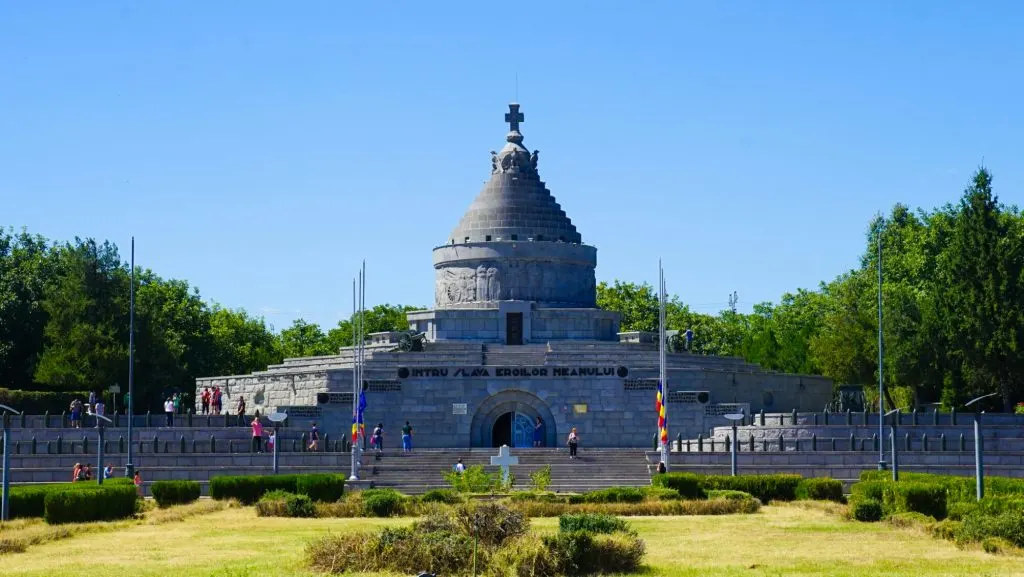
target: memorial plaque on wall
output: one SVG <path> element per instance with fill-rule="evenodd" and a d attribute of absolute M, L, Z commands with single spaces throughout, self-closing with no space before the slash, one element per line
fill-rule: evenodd
<path fill-rule="evenodd" d="M 453 403 L 453 407 L 452 412 L 453 415 L 464 415 L 468 414 L 468 407 L 466 403 Z"/>

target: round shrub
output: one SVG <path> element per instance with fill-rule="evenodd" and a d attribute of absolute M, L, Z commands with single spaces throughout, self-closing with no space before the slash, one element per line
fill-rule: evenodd
<path fill-rule="evenodd" d="M 164 508 L 174 505 L 191 503 L 199 499 L 200 495 L 200 486 L 198 482 L 185 480 L 164 480 L 154 482 L 150 488 L 151 492 L 159 507 Z"/>
<path fill-rule="evenodd" d="M 640 490 L 646 499 L 664 501 L 677 500 L 682 498 L 678 491 L 666 487 L 656 486 L 640 487 Z"/>
<path fill-rule="evenodd" d="M 796 498 L 803 500 L 825 500 L 837 502 L 843 502 L 843 485 L 841 481 L 829 478 L 807 478 L 799 482 L 796 489 Z"/>
<path fill-rule="evenodd" d="M 457 506 L 452 509 L 452 516 L 462 534 L 469 535 L 476 535 L 482 543 L 495 547 L 499 546 L 507 540 L 516 538 L 526 534 L 529 529 L 529 519 L 518 511 L 496 502 L 481 503 L 473 502 Z"/>
<path fill-rule="evenodd" d="M 947 492 L 943 485 L 918 482 L 901 482 L 893 484 L 893 491 L 887 494 L 884 503 L 890 505 L 892 512 L 918 512 L 932 517 L 938 520 L 944 519 L 946 515 Z"/>
<path fill-rule="evenodd" d="M 308 518 L 315 516 L 315 510 L 312 499 L 308 496 L 303 494 L 297 495 L 289 495 L 285 500 L 286 513 L 288 517 Z"/>
<path fill-rule="evenodd" d="M 638 571 L 645 549 L 643 541 L 633 535 L 622 533 L 606 535 L 596 535 L 583 531 L 561 532 L 552 536 L 545 536 L 542 540 L 551 552 L 557 568 L 557 573 L 571 576 L 610 573 L 628 573 Z"/>
<path fill-rule="evenodd" d="M 978 512 L 968 516 L 962 521 L 956 536 L 957 542 L 980 542 L 989 537 L 997 537 L 1008 541 L 1019 547 L 1024 547 L 1024 515 L 1013 512 L 1006 512 L 995 515 L 988 515 Z"/>
<path fill-rule="evenodd" d="M 420 502 L 427 503 L 433 503 L 456 504 L 461 503 L 465 500 L 458 492 L 452 489 L 431 489 L 419 497 Z"/>
<path fill-rule="evenodd" d="M 883 512 L 882 503 L 876 499 L 868 498 L 858 498 L 851 503 L 850 508 L 850 513 L 853 518 L 858 521 L 869 522 L 876 522 L 881 520 L 883 516 Z"/>
<path fill-rule="evenodd" d="M 393 489 L 365 489 L 361 494 L 365 512 L 368 516 L 379 517 L 389 517 L 399 512 L 402 504 L 403 496 Z"/>

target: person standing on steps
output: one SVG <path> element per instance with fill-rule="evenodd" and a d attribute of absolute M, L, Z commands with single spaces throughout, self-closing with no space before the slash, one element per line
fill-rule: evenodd
<path fill-rule="evenodd" d="M 253 419 L 251 424 L 252 432 L 252 450 L 257 453 L 262 453 L 262 442 L 263 426 L 258 416 Z"/>
<path fill-rule="evenodd" d="M 533 432 L 533 447 L 539 447 L 543 446 L 543 430 L 544 424 L 541 418 L 537 417 Z"/>
<path fill-rule="evenodd" d="M 570 459 L 576 459 L 579 441 L 579 437 L 577 434 L 576 428 L 575 427 L 571 429 L 569 434 L 567 444 L 569 448 L 570 455 Z"/>
<path fill-rule="evenodd" d="M 402 438 L 403 452 L 411 452 L 411 438 L 413 433 L 413 429 L 411 426 L 409 421 L 405 421 L 405 425 L 402 429 Z"/>
<path fill-rule="evenodd" d="M 454 466 L 453 469 L 456 474 L 461 475 L 465 472 L 466 469 L 464 464 L 462 458 L 459 458 L 457 462 Z"/>
<path fill-rule="evenodd" d="M 318 427 L 315 421 L 312 425 L 310 433 L 310 442 L 308 446 L 308 450 L 313 451 L 318 451 L 319 435 Z"/>
<path fill-rule="evenodd" d="M 383 427 L 382 423 L 378 423 L 374 429 L 371 436 L 371 448 L 375 448 L 377 454 L 382 453 L 383 431 Z"/>
<path fill-rule="evenodd" d="M 164 410 L 166 417 L 166 427 L 173 427 L 174 418 L 174 405 L 171 397 L 167 397 L 164 403 Z"/>

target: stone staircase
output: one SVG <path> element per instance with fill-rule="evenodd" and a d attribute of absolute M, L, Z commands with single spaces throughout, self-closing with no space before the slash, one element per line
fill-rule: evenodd
<path fill-rule="evenodd" d="M 519 464 L 510 466 L 510 471 L 515 477 L 515 487 L 523 489 L 530 487 L 530 474 L 547 465 L 551 466 L 552 483 L 548 490 L 560 492 L 580 492 L 616 486 L 642 486 L 650 484 L 650 466 L 642 450 L 632 449 L 581 449 L 577 460 L 569 460 L 567 449 L 523 448 L 511 450 L 511 455 L 519 458 Z M 373 481 L 374 486 L 393 488 L 407 494 L 418 494 L 430 489 L 446 486 L 441 473 L 450 471 L 460 457 L 466 466 L 483 465 L 487 472 L 500 474 L 500 467 L 490 465 L 490 457 L 497 455 L 497 449 L 419 450 L 407 454 L 387 451 L 378 459 L 370 452 L 364 454 L 362 479 Z"/>

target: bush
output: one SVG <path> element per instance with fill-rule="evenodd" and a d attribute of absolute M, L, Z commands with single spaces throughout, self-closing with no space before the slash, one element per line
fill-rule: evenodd
<path fill-rule="evenodd" d="M 570 514 L 559 516 L 559 531 L 564 532 L 583 531 L 594 533 L 608 534 L 618 532 L 628 532 L 628 524 L 621 518 L 606 514 L 584 513 L 582 514 Z"/>
<path fill-rule="evenodd" d="M 510 505 L 527 517 L 556 517 L 565 514 L 599 513 L 622 516 L 665 516 L 742 514 L 758 512 L 761 502 L 752 498 L 744 500 L 719 499 L 654 501 L 650 500 L 639 503 L 590 503 L 570 504 L 562 502 L 512 501 Z"/>
<path fill-rule="evenodd" d="M 345 476 L 336 474 L 306 474 L 304 475 L 263 475 L 241 476 L 216 476 L 210 479 L 210 496 L 215 500 L 236 499 L 244 505 L 253 505 L 267 492 L 278 490 L 307 495 L 314 501 L 337 501 L 343 494 Z"/>
<path fill-rule="evenodd" d="M 487 473 L 481 465 L 475 465 L 466 468 L 464 472 L 460 474 L 453 471 L 448 471 L 441 473 L 444 480 L 455 490 L 462 493 L 490 493 L 495 491 L 501 486 L 501 482 L 496 475 Z"/>
<path fill-rule="evenodd" d="M 705 490 L 702 486 L 700 477 L 691 473 L 664 473 L 655 475 L 652 479 L 652 485 L 666 488 L 674 490 L 679 494 L 681 498 L 690 499 L 701 499 L 706 497 Z"/>
<path fill-rule="evenodd" d="M 968 502 L 956 502 L 947 504 L 947 518 L 958 522 L 977 510 L 977 504 Z"/>
<path fill-rule="evenodd" d="M 825 500 L 843 503 L 843 485 L 841 481 L 828 478 L 808 478 L 800 481 L 797 486 L 796 491 L 796 498 L 804 500 Z"/>
<path fill-rule="evenodd" d="M 464 498 L 459 493 L 452 489 L 433 489 L 428 491 L 419 497 L 420 502 L 427 503 L 435 503 L 456 504 L 464 502 Z"/>
<path fill-rule="evenodd" d="M 973 477 L 965 477 L 919 473 L 900 473 L 900 482 L 907 481 L 944 485 L 947 491 L 947 503 L 974 502 L 976 498 L 975 481 Z M 985 494 L 989 496 L 1017 496 L 1024 497 L 1024 479 L 1003 477 L 984 477 Z M 860 476 L 861 481 L 891 481 L 891 474 L 883 471 L 863 471 Z"/>
<path fill-rule="evenodd" d="M 47 492 L 44 503 L 44 519 L 49 524 L 56 524 L 124 519 L 134 516 L 136 509 L 137 493 L 133 486 L 114 485 L 93 490 L 81 491 L 70 490 Z"/>
<path fill-rule="evenodd" d="M 1024 547 L 1024 515 L 1012 512 L 1006 512 L 995 515 L 988 515 L 977 512 L 968 516 L 964 519 L 955 535 L 957 542 L 981 542 L 987 538 L 994 537 L 1004 539 L 1018 547 Z"/>
<path fill-rule="evenodd" d="M 645 495 L 639 488 L 629 487 L 611 487 L 604 489 L 591 491 L 580 495 L 574 495 L 569 498 L 569 503 L 638 503 L 645 500 Z"/>
<path fill-rule="evenodd" d="M 765 475 L 711 476 L 699 477 L 702 490 L 738 490 L 751 494 L 765 504 L 773 500 L 784 501 L 792 501 L 796 499 L 796 489 L 802 479 L 800 475 L 790 474 L 771 474 Z"/>
<path fill-rule="evenodd" d="M 306 495 L 300 495 L 280 490 L 276 490 L 264 494 L 256 504 L 256 511 L 258 516 L 293 517 L 303 518 L 314 517 L 316 512 L 313 501 Z"/>
<path fill-rule="evenodd" d="M 946 518 L 946 504 L 947 494 L 945 486 L 937 484 L 930 484 L 919 482 L 900 482 L 892 484 L 891 490 L 886 492 L 886 498 L 884 504 L 888 506 L 893 513 L 902 512 L 918 512 L 940 520 Z"/>
<path fill-rule="evenodd" d="M 492 577 L 540 577 L 553 576 L 557 574 L 557 562 L 552 552 L 540 537 L 529 535 L 525 535 L 508 542 L 495 552 L 491 560 L 486 574 Z"/>
<path fill-rule="evenodd" d="M 529 529 L 529 519 L 517 510 L 496 502 L 480 503 L 469 503 L 455 507 L 451 512 L 461 533 L 467 535 L 476 535 L 482 543 L 493 546 L 499 546 L 507 540 L 516 538 L 526 534 Z"/>
<path fill-rule="evenodd" d="M 651 486 L 641 487 L 640 490 L 646 499 L 655 500 L 678 500 L 682 498 L 678 491 L 666 487 L 656 486 Z"/>
<path fill-rule="evenodd" d="M 251 476 L 215 476 L 210 479 L 209 487 L 210 495 L 215 500 L 237 499 L 242 505 L 251 505 L 255 503 L 266 493 L 276 490 L 286 491 L 292 493 L 296 492 L 296 475 L 253 475 Z"/>
<path fill-rule="evenodd" d="M 949 540 L 955 540 L 957 534 L 960 530 L 962 523 L 961 521 L 955 521 L 947 518 L 947 519 L 935 523 L 930 526 L 932 536 L 937 538 Z"/>
<path fill-rule="evenodd" d="M 751 500 L 755 498 L 748 493 L 742 491 L 730 490 L 711 490 L 706 493 L 709 500 L 713 499 L 736 500 Z"/>
<path fill-rule="evenodd" d="M 542 541 L 552 553 L 558 574 L 571 575 L 592 575 L 606 573 L 630 573 L 638 570 L 645 550 L 644 542 L 633 535 L 619 533 L 610 535 L 595 535 L 582 531 L 562 532 L 552 536 L 545 536 Z"/>
<path fill-rule="evenodd" d="M 991 554 L 1004 554 L 1014 552 L 1016 548 L 1013 543 L 1005 539 L 998 537 L 988 537 L 981 541 L 981 545 L 984 551 Z"/>
<path fill-rule="evenodd" d="M 344 495 L 345 476 L 340 474 L 304 474 L 295 476 L 295 494 L 308 496 L 311 501 L 322 502 L 332 502 L 337 501 Z"/>
<path fill-rule="evenodd" d="M 852 501 L 850 505 L 850 514 L 853 519 L 864 522 L 876 522 L 881 520 L 883 516 L 883 507 L 881 502 L 874 498 L 861 497 Z"/>
<path fill-rule="evenodd" d="M 290 517 L 307 518 L 315 516 L 315 510 L 313 500 L 308 496 L 304 494 L 289 495 L 285 500 L 287 516 Z"/>
<path fill-rule="evenodd" d="M 543 492 L 550 486 L 552 481 L 550 465 L 544 465 L 546 466 L 530 474 L 531 484 L 531 488 L 536 491 Z"/>
<path fill-rule="evenodd" d="M 400 493 L 392 489 L 369 489 L 362 491 L 361 497 L 366 515 L 374 517 L 389 517 L 399 512 L 401 508 L 403 497 Z"/>
<path fill-rule="evenodd" d="M 174 505 L 191 503 L 199 499 L 200 495 L 200 487 L 199 483 L 195 481 L 179 480 L 163 480 L 154 482 L 150 488 L 151 492 L 159 507 L 164 508 Z"/>
<path fill-rule="evenodd" d="M 518 491 L 510 494 L 509 499 L 514 502 L 519 501 L 528 501 L 552 503 L 568 503 L 570 499 L 576 495 L 561 494 L 546 492 L 524 491 Z"/>

